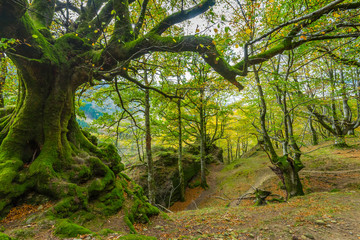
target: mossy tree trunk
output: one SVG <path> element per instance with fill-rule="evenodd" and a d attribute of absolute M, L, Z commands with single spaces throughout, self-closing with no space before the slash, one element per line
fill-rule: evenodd
<path fill-rule="evenodd" d="M 289 117 L 286 110 L 286 103 L 284 109 L 284 116 L 286 136 L 290 138 L 285 141 L 284 156 L 279 157 L 274 148 L 267 130 L 266 125 L 266 114 L 267 110 L 264 93 L 262 87 L 259 74 L 259 70 L 253 67 L 255 78 L 260 99 L 260 118 L 261 130 L 258 130 L 261 132 L 265 146 L 267 152 L 271 162 L 275 166 L 270 167 L 277 175 L 281 180 L 285 186 L 288 197 L 292 197 L 302 195 L 304 195 L 303 188 L 300 179 L 298 172 L 304 167 L 299 159 L 301 155 L 292 135 L 292 126 Z M 295 153 L 295 160 L 290 157 L 287 149 L 289 144 L 294 149 Z"/>
<path fill-rule="evenodd" d="M 147 158 L 148 178 L 148 195 L 149 201 L 151 204 L 155 204 L 156 198 L 156 188 L 154 176 L 154 169 L 152 155 L 152 150 L 151 146 L 152 142 L 151 132 L 150 111 L 150 91 L 149 89 L 145 89 L 145 109 L 144 113 L 145 117 L 145 123 L 146 153 Z M 145 75 L 144 77 L 146 86 L 150 85 L 148 81 L 147 75 L 147 71 L 145 69 Z"/>
<path fill-rule="evenodd" d="M 24 58 L 14 54 L 10 56 L 17 67 L 20 89 L 19 96 L 15 110 L 7 116 L 1 119 L 2 135 L 0 141 L 0 211 L 10 207 L 15 200 L 31 191 L 35 191 L 50 196 L 55 199 L 63 199 L 69 197 L 76 203 L 72 207 L 86 208 L 88 200 L 103 191 L 115 189 L 115 177 L 123 168 L 115 148 L 107 146 L 99 148 L 89 141 L 82 133 L 75 119 L 74 102 L 74 94 L 79 85 L 88 79 L 88 74 L 82 69 L 74 66 L 74 62 L 68 61 L 61 57 L 52 56 L 51 60 L 49 55 L 39 59 Z"/>

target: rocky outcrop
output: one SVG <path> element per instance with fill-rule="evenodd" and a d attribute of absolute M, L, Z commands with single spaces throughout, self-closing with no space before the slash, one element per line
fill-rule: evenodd
<path fill-rule="evenodd" d="M 156 187 L 156 202 L 168 208 L 173 203 L 180 200 L 179 176 L 178 165 L 178 155 L 177 150 L 170 148 L 160 148 L 158 147 L 153 149 L 154 163 L 154 171 Z M 187 152 L 184 152 L 183 157 L 183 167 L 186 186 L 190 180 L 197 175 L 200 170 L 200 163 L 197 159 L 197 156 Z M 130 167 L 127 171 L 127 174 L 138 184 L 143 188 L 145 193 L 147 193 L 147 167 L 144 163 L 143 165 L 137 165 L 133 168 Z"/>

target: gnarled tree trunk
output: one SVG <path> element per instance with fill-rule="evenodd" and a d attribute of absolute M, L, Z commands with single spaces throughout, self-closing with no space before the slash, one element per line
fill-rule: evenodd
<path fill-rule="evenodd" d="M 74 57 L 71 62 L 67 57 L 83 47 L 83 42 L 74 35 L 63 36 L 62 49 L 55 46 L 42 46 L 51 49 L 48 53 L 44 53 L 42 57 L 35 59 L 20 56 L 16 54 L 9 54 L 17 68 L 20 90 L 16 107 L 10 114 L 0 119 L 0 216 L 4 215 L 20 199 L 32 192 L 48 196 L 58 201 L 53 209 L 54 213 L 60 216 L 66 216 L 79 209 L 90 209 L 89 201 L 98 201 L 99 203 L 91 207 L 100 211 L 105 214 L 115 213 L 123 207 L 125 191 L 133 197 L 134 204 L 146 211 L 137 210 L 128 216 L 129 220 L 133 223 L 135 216 L 148 221 L 146 214 L 156 213 L 158 210 L 146 203 L 141 190 L 136 188 L 132 191 L 127 178 L 120 173 L 123 169 L 123 165 L 115 147 L 111 145 L 104 145 L 97 146 L 86 137 L 79 127 L 76 121 L 74 107 L 74 95 L 77 88 L 91 77 L 84 58 L 80 61 Z M 136 190 L 141 192 L 135 194 Z"/>

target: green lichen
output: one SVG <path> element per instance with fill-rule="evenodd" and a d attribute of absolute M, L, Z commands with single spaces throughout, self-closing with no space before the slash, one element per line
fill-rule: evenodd
<path fill-rule="evenodd" d="M 81 226 L 71 222 L 68 220 L 59 220 L 56 225 L 55 231 L 55 235 L 59 236 L 60 237 L 76 237 L 79 235 L 89 234 L 93 234 L 94 233 L 90 230 Z"/>

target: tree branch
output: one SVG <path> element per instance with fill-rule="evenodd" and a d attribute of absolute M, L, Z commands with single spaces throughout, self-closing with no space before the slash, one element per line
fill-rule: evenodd
<path fill-rule="evenodd" d="M 159 93 L 165 97 L 171 99 L 178 98 L 182 99 L 182 97 L 177 96 L 169 95 L 156 88 L 149 86 L 147 86 L 143 84 L 137 80 L 129 76 L 127 72 L 123 72 L 119 75 L 121 76 L 127 80 L 134 83 L 140 87 L 144 89 L 147 89 L 155 91 Z"/>
<path fill-rule="evenodd" d="M 334 9 L 334 5 L 335 6 L 344 1 L 345 0 L 337 0 L 329 4 L 324 7 L 317 10 L 311 13 L 295 19 L 289 21 L 279 25 L 268 32 L 257 38 L 249 42 L 249 44 L 253 44 L 265 38 L 275 32 L 285 27 L 286 26 L 308 19 L 311 19 L 318 16 L 328 13 L 329 11 Z"/>
<path fill-rule="evenodd" d="M 203 0 L 202 2 L 192 8 L 191 8 L 187 10 L 182 10 L 178 12 L 174 13 L 167 17 L 154 27 L 150 32 L 156 34 L 160 35 L 164 32 L 170 27 L 176 24 L 195 17 L 207 11 L 211 6 L 215 5 L 215 0 Z"/>
<path fill-rule="evenodd" d="M 149 0 L 144 0 L 142 4 L 140 15 L 136 24 L 135 23 L 134 34 L 136 38 L 138 36 L 141 29 L 143 25 L 145 17 L 145 12 L 146 14 L 147 7 Z"/>
<path fill-rule="evenodd" d="M 68 8 L 74 12 L 79 13 L 77 14 L 81 14 L 81 10 L 71 3 L 65 3 L 58 0 L 56 0 L 55 8 L 55 12 L 56 12 L 68 7 Z"/>
<path fill-rule="evenodd" d="M 216 48 L 213 41 L 210 37 L 185 36 L 177 37 L 162 37 L 158 35 L 149 33 L 143 37 L 123 45 L 115 43 L 108 48 L 103 54 L 103 61 L 110 65 L 104 67 L 104 69 L 108 69 L 119 62 L 124 62 L 141 56 L 147 53 L 154 52 L 198 52 L 208 64 L 217 72 L 240 90 L 244 88 L 236 79 L 237 75 L 242 75 L 244 73 L 230 66 L 219 53 Z"/>

